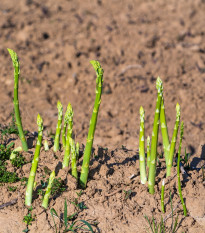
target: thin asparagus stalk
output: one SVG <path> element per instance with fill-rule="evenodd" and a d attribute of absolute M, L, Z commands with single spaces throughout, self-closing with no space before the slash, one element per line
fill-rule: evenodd
<path fill-rule="evenodd" d="M 86 188 L 87 180 L 88 179 L 89 167 L 91 153 L 94 137 L 95 130 L 97 121 L 97 119 L 99 108 L 101 102 L 101 98 L 103 79 L 103 69 L 102 69 L 100 64 L 98 61 L 92 60 L 90 63 L 92 64 L 95 70 L 97 75 L 96 84 L 96 95 L 93 112 L 92 115 L 90 122 L 89 132 L 88 133 L 86 145 L 83 158 L 83 162 L 81 170 L 80 183 L 80 184 L 82 188 Z"/>
<path fill-rule="evenodd" d="M 73 110 L 71 104 L 69 103 L 67 107 L 67 118 L 68 116 L 67 121 L 68 121 L 67 126 L 67 131 L 66 142 L 64 158 L 63 164 L 63 168 L 67 167 L 69 166 L 70 154 L 70 141 L 69 141 L 72 136 L 73 119 Z"/>
<path fill-rule="evenodd" d="M 169 156 L 167 162 L 167 177 L 171 175 L 171 166 L 172 168 L 174 154 L 176 142 L 179 125 L 180 117 L 180 106 L 177 102 L 176 107 L 176 118 L 173 134 L 171 143 L 170 147 Z"/>
<path fill-rule="evenodd" d="M 53 185 L 53 182 L 55 178 L 55 171 L 52 171 L 49 178 L 49 182 L 47 187 L 46 190 L 43 200 L 42 205 L 42 208 L 43 206 L 46 210 L 48 207 L 49 197 L 50 197 L 52 185 Z"/>
<path fill-rule="evenodd" d="M 165 179 L 162 180 L 161 194 L 161 209 L 163 213 L 165 213 L 164 202 L 164 195 L 165 183 Z"/>
<path fill-rule="evenodd" d="M 80 159 L 79 158 L 79 143 L 77 141 L 76 146 L 76 160 Z"/>
<path fill-rule="evenodd" d="M 154 190 L 156 171 L 156 167 L 157 149 L 158 137 L 159 125 L 160 113 L 161 105 L 161 101 L 163 92 L 163 88 L 161 79 L 158 76 L 156 83 L 156 87 L 158 91 L 158 93 L 156 105 L 156 109 L 154 119 L 153 130 L 152 134 L 151 149 L 150 161 L 149 174 L 148 184 L 149 188 L 149 192 L 152 194 L 154 194 Z"/>
<path fill-rule="evenodd" d="M 29 177 L 26 191 L 25 202 L 26 206 L 31 206 L 32 200 L 33 187 L 34 185 L 35 177 L 38 164 L 40 151 L 42 143 L 43 127 L 43 121 L 40 115 L 38 114 L 37 118 L 38 132 L 38 136 L 35 150 L 34 157 L 32 163 L 31 169 Z"/>
<path fill-rule="evenodd" d="M 10 156 L 10 160 L 12 160 L 16 158 L 16 153 L 14 152 L 21 152 L 22 151 L 22 147 L 19 147 L 15 148 L 12 152 Z"/>
<path fill-rule="evenodd" d="M 44 150 L 47 151 L 49 150 L 48 141 L 46 140 L 44 140 Z"/>
<path fill-rule="evenodd" d="M 54 152 L 57 152 L 59 149 L 59 143 L 60 139 L 61 127 L 62 121 L 63 111 L 63 107 L 60 101 L 57 102 L 58 114 L 58 120 L 56 128 L 56 131 L 54 143 Z"/>
<path fill-rule="evenodd" d="M 170 145 L 168 133 L 168 129 L 167 127 L 165 111 L 164 100 L 163 95 L 162 98 L 160 114 L 160 117 L 161 129 L 163 142 L 163 146 L 165 158 L 166 164 L 167 164 L 168 157 L 169 155 Z"/>
<path fill-rule="evenodd" d="M 8 51 L 11 57 L 13 63 L 14 71 L 14 101 L 13 99 L 15 115 L 17 128 L 18 128 L 19 136 L 21 140 L 22 146 L 24 151 L 28 151 L 28 147 L 27 142 L 25 138 L 23 129 L 21 119 L 19 107 L 18 92 L 18 83 L 20 71 L 20 65 L 17 54 L 12 50 L 10 49 L 8 49 Z"/>
<path fill-rule="evenodd" d="M 150 138 L 148 135 L 147 140 L 147 166 L 149 169 L 150 163 Z"/>
<path fill-rule="evenodd" d="M 67 108 L 64 118 L 64 123 L 62 133 L 62 141 L 63 147 L 65 150 L 66 144 L 66 131 L 69 117 L 69 113 L 68 108 Z"/>
<path fill-rule="evenodd" d="M 77 180 L 78 178 L 77 166 L 76 161 L 76 152 L 75 143 L 73 139 L 71 138 L 70 138 L 71 154 L 71 164 L 72 176 L 76 178 Z"/>
<path fill-rule="evenodd" d="M 182 141 L 184 128 L 184 124 L 185 123 L 181 122 L 180 138 L 180 142 L 178 152 L 177 168 L 177 170 L 178 184 L 178 188 L 179 194 L 183 208 L 185 218 L 187 215 L 187 211 L 186 206 L 184 202 L 184 200 L 182 194 L 181 186 L 180 175 L 180 159 L 181 151 Z"/>
<path fill-rule="evenodd" d="M 143 108 L 141 105 L 140 110 L 140 127 L 139 144 L 139 153 L 140 169 L 140 173 L 141 183 L 144 184 L 145 184 L 147 180 L 146 173 L 145 155 L 144 146 L 145 148 L 144 143 L 144 137 L 145 139 L 144 130 L 144 117 L 145 113 Z"/>

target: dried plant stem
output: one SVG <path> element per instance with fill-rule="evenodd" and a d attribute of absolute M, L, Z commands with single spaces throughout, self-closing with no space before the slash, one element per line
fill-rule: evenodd
<path fill-rule="evenodd" d="M 187 215 L 187 211 L 186 206 L 184 202 L 184 200 L 182 194 L 181 186 L 180 175 L 180 161 L 181 149 L 183 136 L 184 124 L 185 123 L 181 122 L 180 138 L 180 142 L 178 152 L 177 168 L 177 170 L 178 184 L 178 188 L 179 194 L 183 208 L 185 218 Z"/>
<path fill-rule="evenodd" d="M 86 188 L 87 180 L 88 179 L 89 167 L 91 153 L 94 137 L 95 130 L 96 126 L 98 113 L 101 101 L 101 97 L 103 80 L 103 70 L 101 67 L 100 63 L 97 61 L 94 60 L 90 62 L 93 66 L 95 70 L 97 75 L 96 84 L 96 95 L 93 112 L 92 115 L 90 122 L 89 132 L 88 133 L 86 145 L 83 158 L 83 162 L 81 170 L 80 183 L 80 184 L 82 188 Z"/>
<path fill-rule="evenodd" d="M 159 125 L 160 113 L 161 105 L 161 101 L 163 92 L 163 88 L 161 79 L 158 76 L 156 83 L 156 87 L 158 91 L 158 93 L 156 105 L 156 109 L 154 119 L 153 129 L 152 133 L 151 150 L 150 160 L 149 175 L 148 184 L 149 188 L 149 192 L 152 194 L 154 194 L 154 190 L 156 171 L 156 167 L 157 149 L 158 137 Z"/>
<path fill-rule="evenodd" d="M 31 206 L 32 200 L 32 196 L 34 184 L 36 172 L 38 165 L 40 150 L 42 144 L 43 126 L 43 121 L 40 115 L 38 114 L 37 118 L 38 132 L 38 136 L 35 150 L 34 157 L 32 163 L 31 169 L 29 177 L 26 191 L 25 202 L 26 206 Z"/>
<path fill-rule="evenodd" d="M 15 115 L 17 128 L 18 128 L 19 136 L 21 140 L 22 146 L 24 151 L 28 151 L 28 147 L 27 142 L 25 138 L 23 129 L 21 120 L 19 107 L 18 92 L 18 83 L 20 71 L 20 66 L 17 54 L 12 50 L 10 49 L 8 49 L 8 51 L 11 57 L 13 63 L 14 71 L 14 101 L 13 99 Z"/>
<path fill-rule="evenodd" d="M 139 144 L 139 155 L 140 169 L 140 173 L 141 183 L 144 184 L 145 184 L 147 180 L 146 173 L 145 154 L 145 150 L 144 152 L 145 144 L 144 146 L 145 142 L 144 144 L 145 139 L 144 130 L 144 117 L 145 113 L 143 108 L 141 105 L 140 110 L 140 127 Z"/>

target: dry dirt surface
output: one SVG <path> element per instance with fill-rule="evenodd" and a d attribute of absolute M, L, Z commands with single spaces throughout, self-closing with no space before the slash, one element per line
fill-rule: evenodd
<path fill-rule="evenodd" d="M 23 124 L 31 136 L 37 131 L 36 118 L 39 112 L 44 120 L 44 136 L 46 137 L 55 132 L 57 117 L 56 101 L 61 100 L 65 112 L 68 101 L 72 104 L 74 111 L 74 125 L 75 139 L 81 144 L 81 154 L 85 144 L 95 96 L 95 72 L 89 63 L 91 59 L 99 60 L 104 70 L 104 87 L 94 141 L 94 150 L 87 188 L 78 199 L 76 192 L 81 192 L 70 175 L 56 168 L 63 159 L 63 150 L 56 155 L 52 154 L 52 144 L 49 152 L 41 152 L 37 176 L 37 186 L 45 176 L 44 167 L 57 170 L 57 176 L 66 182 L 67 189 L 62 194 L 51 199 L 49 208 L 54 208 L 59 215 L 63 213 L 64 200 L 68 199 L 68 215 L 76 212 L 76 208 L 72 203 L 77 197 L 79 202 L 84 202 L 87 208 L 79 212 L 77 220 L 82 219 L 94 224 L 95 232 L 109 233 L 114 232 L 128 233 L 145 232 L 148 224 L 143 215 L 154 217 L 159 223 L 162 215 L 164 219 L 167 233 L 171 228 L 171 207 L 169 189 L 171 192 L 174 211 L 174 220 L 178 216 L 178 225 L 177 232 L 205 233 L 205 193 L 201 168 L 204 164 L 205 154 L 205 29 L 205 0 L 199 0 L 145 0 L 44 0 L 0 0 L 0 125 L 8 125 L 11 121 L 11 114 L 13 110 L 13 69 L 7 48 L 17 51 L 21 66 L 21 75 L 19 87 L 19 100 Z M 191 167 L 182 178 L 182 191 L 188 210 L 188 216 L 184 218 L 177 189 L 176 167 L 172 171 L 172 177 L 166 184 L 165 198 L 166 214 L 161 213 L 160 201 L 161 181 L 166 172 L 164 160 L 158 165 L 155 192 L 154 196 L 147 192 L 147 185 L 140 184 L 138 147 L 139 135 L 139 106 L 143 106 L 145 110 L 145 122 L 146 136 L 151 135 L 157 94 L 155 83 L 157 76 L 161 77 L 164 87 L 165 106 L 170 139 L 173 131 L 175 116 L 175 106 L 178 101 L 181 107 L 181 118 L 185 123 L 183 146 L 191 155 L 190 161 Z M 7 185 L 0 186 L 0 206 L 17 198 L 16 203 L 0 209 L 0 233 L 17 233 L 26 228 L 22 217 L 28 213 L 24 203 L 25 187 L 18 182 L 16 192 L 9 192 Z M 41 201 L 36 192 L 33 204 L 35 219 L 29 227 L 30 232 L 46 233 L 55 232 L 53 221 L 49 209 L 45 212 L 41 207 Z M 19 177 L 28 177 L 31 163 L 17 171 Z M 32 159 L 34 147 L 23 155 L 28 159 Z M 158 152 L 162 153 L 162 141 L 160 133 Z M 79 172 L 82 161 L 82 157 L 79 161 Z M 12 140 L 18 143 L 14 135 Z"/>

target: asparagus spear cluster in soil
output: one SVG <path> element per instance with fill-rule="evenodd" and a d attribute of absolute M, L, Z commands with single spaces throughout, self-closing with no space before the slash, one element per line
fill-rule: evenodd
<path fill-rule="evenodd" d="M 21 139 L 22 146 L 24 151 L 28 151 L 28 148 L 27 143 L 25 138 L 23 129 L 21 119 L 19 107 L 18 92 L 18 85 L 20 70 L 20 66 L 17 54 L 12 50 L 10 49 L 8 49 L 8 51 L 11 57 L 13 63 L 14 71 L 14 100 L 13 100 L 15 115 L 16 123 L 18 130 L 20 139 Z"/>
<path fill-rule="evenodd" d="M 98 61 L 92 60 L 90 63 L 92 64 L 96 72 L 97 77 L 96 82 L 96 96 L 93 111 L 92 116 L 90 122 L 89 132 L 88 133 L 86 145 L 83 158 L 83 164 L 82 164 L 80 180 L 80 184 L 82 188 L 86 188 L 87 180 L 88 179 L 89 167 L 91 153 L 94 137 L 95 130 L 96 126 L 98 113 L 101 101 L 102 88 L 103 80 L 103 69 L 102 69 L 100 64 Z"/>
<path fill-rule="evenodd" d="M 54 152 L 57 152 L 59 149 L 60 136 L 61 132 L 62 119 L 63 113 L 63 107 L 60 101 L 57 102 L 58 116 L 58 120 L 56 128 L 56 131 L 54 143 Z"/>
<path fill-rule="evenodd" d="M 26 191 L 25 202 L 26 206 L 31 206 L 32 201 L 32 197 L 33 189 L 36 173 L 36 172 L 38 165 L 40 151 L 42 143 L 43 127 L 43 121 L 40 115 L 38 114 L 37 118 L 38 132 L 38 136 L 35 150 L 34 157 L 32 163 L 31 169 L 29 177 Z"/>

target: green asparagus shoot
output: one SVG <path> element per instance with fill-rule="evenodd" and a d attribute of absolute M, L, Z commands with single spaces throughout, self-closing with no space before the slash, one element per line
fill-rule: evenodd
<path fill-rule="evenodd" d="M 146 173 L 145 154 L 144 147 L 145 149 L 144 143 L 145 145 L 144 140 L 145 137 L 144 132 L 144 117 L 145 113 L 143 108 L 141 105 L 140 110 L 140 128 L 139 145 L 139 157 L 140 167 L 140 171 L 141 183 L 144 184 L 145 184 L 147 180 Z"/>
<path fill-rule="evenodd" d="M 96 82 L 96 96 L 93 111 L 92 116 L 90 122 L 89 132 L 88 133 L 86 145 L 83 158 L 83 162 L 81 170 L 80 183 L 80 184 L 82 188 L 86 188 L 87 180 L 88 179 L 89 167 L 90 159 L 92 148 L 94 137 L 95 130 L 97 122 L 97 118 L 100 105 L 101 101 L 101 97 L 103 80 L 103 69 L 102 69 L 100 64 L 98 61 L 92 60 L 90 63 L 92 64 L 94 69 L 95 69 L 97 77 Z"/>
<path fill-rule="evenodd" d="M 163 213 L 165 213 L 164 200 L 164 195 L 165 183 L 165 179 L 162 180 L 161 194 L 161 209 Z"/>
<path fill-rule="evenodd" d="M 162 96 L 163 92 L 163 88 L 161 79 L 158 77 L 157 79 L 156 86 L 158 93 L 156 105 L 156 109 L 154 119 L 153 129 L 152 133 L 151 152 L 150 158 L 149 177 L 148 181 L 149 191 L 152 194 L 154 194 L 154 190 L 156 171 L 156 167 L 157 149 L 158 137 L 159 125 L 160 113 Z"/>
<path fill-rule="evenodd" d="M 44 140 L 44 150 L 47 151 L 49 150 L 48 141 L 46 140 Z"/>
<path fill-rule="evenodd" d="M 12 50 L 10 49 L 8 49 L 8 51 L 11 57 L 13 63 L 14 71 L 14 97 L 13 104 L 14 102 L 14 107 L 16 122 L 17 127 L 19 132 L 19 136 L 21 140 L 22 146 L 24 151 L 28 151 L 28 147 L 27 142 L 25 138 L 23 129 L 21 119 L 19 107 L 18 92 L 18 83 L 20 71 L 20 65 L 17 54 Z"/>
<path fill-rule="evenodd" d="M 181 186 L 180 175 L 180 160 L 181 150 L 183 135 L 184 128 L 184 124 L 182 121 L 181 123 L 180 136 L 180 140 L 178 152 L 177 168 L 178 185 L 178 189 L 181 202 L 183 207 L 184 214 L 185 218 L 187 215 L 186 204 L 185 206 L 184 200 L 182 194 Z"/>
<path fill-rule="evenodd" d="M 64 118 L 64 123 L 62 133 L 62 141 L 63 147 L 65 150 L 66 144 L 66 132 L 67 126 L 69 119 L 69 113 L 70 111 L 68 107 L 67 108 Z"/>
<path fill-rule="evenodd" d="M 79 143 L 77 141 L 76 146 L 76 160 L 80 159 L 79 158 L 79 152 L 80 148 L 79 147 Z"/>
<path fill-rule="evenodd" d="M 57 152 L 59 149 L 59 145 L 61 130 L 62 119 L 63 113 L 63 107 L 60 101 L 57 102 L 58 116 L 58 120 L 56 128 L 55 140 L 54 141 L 54 152 Z"/>
<path fill-rule="evenodd" d="M 171 166 L 172 168 L 174 154 L 176 142 L 179 125 L 180 119 L 180 106 L 177 102 L 176 109 L 176 118 L 173 134 L 171 143 L 170 147 L 169 156 L 167 162 L 167 177 L 171 175 Z"/>
<path fill-rule="evenodd" d="M 55 178 L 55 171 L 52 171 L 50 175 L 48 186 L 47 186 L 45 194 L 43 199 L 42 206 L 43 207 L 46 209 L 48 208 L 49 197 L 50 197 L 52 185 L 53 185 L 53 182 Z"/>
<path fill-rule="evenodd" d="M 36 172 L 38 165 L 40 151 L 42 142 L 43 128 L 43 121 L 40 115 L 38 114 L 37 118 L 38 132 L 38 136 L 35 150 L 34 157 L 32 163 L 31 169 L 29 177 L 26 191 L 25 202 L 26 206 L 31 206 L 32 200 L 32 196 L 34 184 Z"/>
<path fill-rule="evenodd" d="M 76 159 L 76 155 L 77 157 L 76 152 L 75 143 L 73 139 L 71 138 L 70 138 L 71 154 L 71 164 L 72 176 L 74 176 L 77 180 L 78 178 L 77 166 Z"/>
<path fill-rule="evenodd" d="M 66 142 L 64 158 L 63 164 L 63 168 L 67 167 L 69 166 L 70 154 L 70 141 L 69 141 L 72 136 L 73 119 L 73 110 L 71 104 L 69 103 L 67 107 L 66 116 L 67 114 L 66 118 L 67 124 L 67 131 Z"/>
<path fill-rule="evenodd" d="M 150 161 L 150 138 L 148 135 L 147 140 L 147 166 L 149 169 Z"/>

